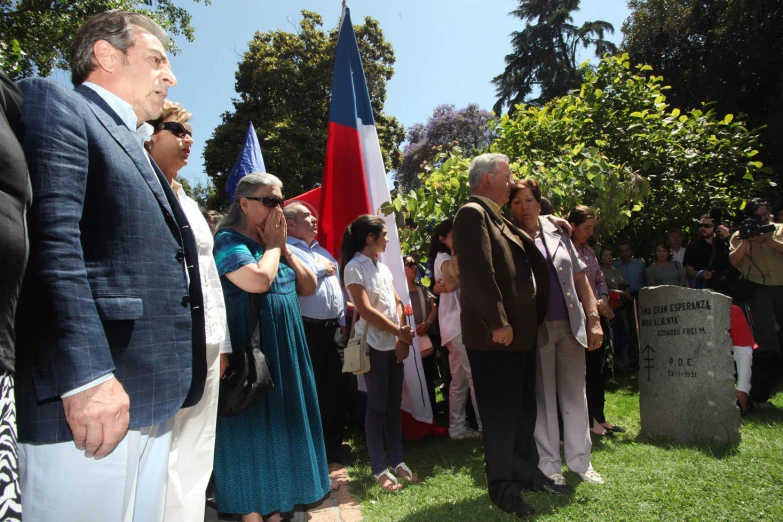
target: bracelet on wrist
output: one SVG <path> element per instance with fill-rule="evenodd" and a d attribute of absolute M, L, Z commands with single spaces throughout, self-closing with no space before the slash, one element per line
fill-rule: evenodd
<path fill-rule="evenodd" d="M 597 312 L 592 312 L 588 314 L 587 313 L 587 318 L 594 317 L 600 317 L 600 314 L 596 311 Z"/>

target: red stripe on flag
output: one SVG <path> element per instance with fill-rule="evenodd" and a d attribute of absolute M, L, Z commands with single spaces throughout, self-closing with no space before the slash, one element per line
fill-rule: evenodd
<path fill-rule="evenodd" d="M 359 133 L 356 129 L 330 122 L 328 128 L 328 139 L 323 178 L 322 178 L 318 242 L 338 259 L 344 230 L 359 215 L 371 213 Z"/>

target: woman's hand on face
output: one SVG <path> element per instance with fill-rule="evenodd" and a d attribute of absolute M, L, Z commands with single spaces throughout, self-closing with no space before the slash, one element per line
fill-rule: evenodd
<path fill-rule="evenodd" d="M 603 332 L 601 327 L 599 317 L 592 316 L 587 318 L 587 340 L 588 344 L 587 349 L 590 351 L 600 348 L 603 343 Z"/>
<path fill-rule="evenodd" d="M 264 243 L 265 248 L 280 248 L 281 252 L 285 249 L 287 233 L 287 224 L 285 220 L 281 209 L 278 207 L 270 211 L 263 229 L 258 231 Z"/>

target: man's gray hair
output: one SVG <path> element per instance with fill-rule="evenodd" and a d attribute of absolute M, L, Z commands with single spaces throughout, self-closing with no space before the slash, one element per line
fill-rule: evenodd
<path fill-rule="evenodd" d="M 471 162 L 468 171 L 468 179 L 471 190 L 478 188 L 484 174 L 493 173 L 497 173 L 497 164 L 501 162 L 509 163 L 509 159 L 506 155 L 498 153 L 488 153 L 477 156 Z"/>
<path fill-rule="evenodd" d="M 312 211 L 308 206 L 300 201 L 293 201 L 287 205 L 283 208 L 283 212 L 286 220 L 295 221 L 303 211 L 310 212 Z"/>
<path fill-rule="evenodd" d="M 234 200 L 230 206 L 225 216 L 217 227 L 217 231 L 229 228 L 235 229 L 244 227 L 246 220 L 244 213 L 241 208 L 239 200 L 243 197 L 254 197 L 258 190 L 265 187 L 273 187 L 282 188 L 282 183 L 280 179 L 273 175 L 268 173 L 251 173 L 243 177 L 240 181 L 237 187 Z"/>
<path fill-rule="evenodd" d="M 71 79 L 74 86 L 80 86 L 97 67 L 97 63 L 93 60 L 93 49 L 96 42 L 100 40 L 104 40 L 124 53 L 135 44 L 135 37 L 133 33 L 134 26 L 139 28 L 153 35 L 160 41 L 164 48 L 168 48 L 169 42 L 167 34 L 157 23 L 147 16 L 134 12 L 118 10 L 110 10 L 96 15 L 87 20 L 77 31 L 74 38 L 71 56 Z"/>

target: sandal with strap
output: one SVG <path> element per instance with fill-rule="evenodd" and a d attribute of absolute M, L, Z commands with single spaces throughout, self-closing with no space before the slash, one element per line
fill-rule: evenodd
<path fill-rule="evenodd" d="M 384 489 L 388 491 L 396 492 L 402 489 L 402 487 L 399 483 L 397 479 L 391 472 L 388 468 L 382 472 L 378 474 L 373 476 L 378 485 Z M 381 483 L 381 477 L 385 477 L 390 481 L 385 485 Z"/>
<path fill-rule="evenodd" d="M 400 462 L 395 468 L 395 472 L 399 476 L 404 480 L 411 483 L 418 483 L 421 481 L 419 477 L 413 473 L 411 469 L 403 462 Z M 407 476 L 403 475 L 400 471 L 400 469 L 407 474 Z"/>

